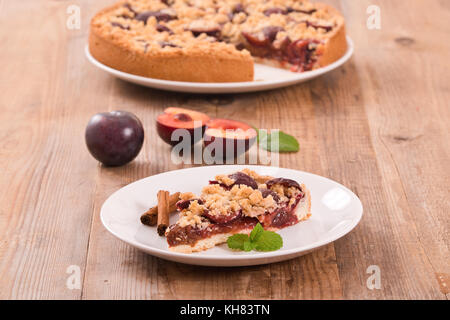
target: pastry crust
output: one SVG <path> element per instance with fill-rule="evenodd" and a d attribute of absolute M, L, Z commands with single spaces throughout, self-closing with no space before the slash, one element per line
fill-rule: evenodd
<path fill-rule="evenodd" d="M 327 41 L 324 45 L 323 51 L 321 55 L 318 60 L 318 67 L 323 67 L 328 65 L 336 61 L 342 57 L 346 53 L 348 45 L 347 44 L 345 23 L 342 18 L 342 21 L 335 30 L 333 30 Z M 337 15 L 341 14 L 334 8 L 328 5 L 324 4 L 319 4 L 317 5 Z"/>
<path fill-rule="evenodd" d="M 251 229 L 242 229 L 232 233 L 228 233 L 216 234 L 208 238 L 197 241 L 193 246 L 184 244 L 175 246 L 169 246 L 169 250 L 174 252 L 185 253 L 190 253 L 203 251 L 214 247 L 215 246 L 225 243 L 229 237 L 237 233 L 248 234 L 253 230 Z M 298 222 L 305 221 L 311 217 L 311 198 L 310 191 L 302 184 L 301 186 L 303 191 L 305 194 L 304 198 L 299 202 L 295 210 L 295 213 L 298 219 Z M 277 231 L 281 228 L 275 228 L 271 227 L 266 230 L 273 231 Z"/>
<path fill-rule="evenodd" d="M 116 44 L 104 38 L 92 31 L 89 38 L 89 50 L 93 57 L 102 63 L 112 68 L 125 72 L 141 76 L 165 80 L 170 80 L 196 82 L 228 82 L 253 81 L 253 62 L 250 56 L 246 57 L 225 55 L 223 52 L 200 52 L 188 54 L 182 53 L 170 55 L 146 55 Z"/>
<path fill-rule="evenodd" d="M 208 0 L 200 0 L 201 9 L 188 5 L 187 0 L 129 0 L 120 2 L 99 12 L 91 21 L 89 40 L 89 50 L 94 58 L 105 65 L 124 72 L 142 76 L 166 80 L 198 82 L 229 82 L 252 81 L 254 76 L 253 60 L 260 62 L 301 72 L 325 66 L 339 59 L 347 50 L 344 19 L 336 9 L 324 4 L 312 4 L 307 1 L 288 0 L 283 10 L 294 10 L 289 13 L 278 14 L 266 13 L 268 6 L 284 6 L 284 2 L 270 0 L 263 3 L 255 0 L 244 0 L 240 2 L 249 8 L 249 12 L 230 12 L 235 4 L 227 4 L 227 9 L 220 7 L 211 8 Z M 265 48 L 251 42 L 250 38 L 267 40 L 267 27 L 281 28 L 279 33 L 275 32 L 273 41 L 265 43 Z M 289 39 L 289 43 L 302 39 L 307 45 L 302 48 L 281 48 L 283 39 Z M 142 19 L 137 16 L 146 12 L 162 12 L 170 18 L 151 16 Z M 293 9 L 287 5 L 294 5 L 298 8 L 313 8 L 314 12 L 309 14 L 301 13 L 301 9 Z M 179 16 L 169 17 L 166 10 L 171 10 Z M 209 21 L 213 25 L 212 29 L 202 29 Z M 306 59 L 304 66 L 295 64 L 304 63 L 298 59 Z M 241 51 L 235 48 L 241 46 Z M 204 16 L 204 20 L 198 19 Z"/>
<path fill-rule="evenodd" d="M 228 47 L 225 51 L 223 46 L 205 48 L 197 50 L 172 50 L 144 52 L 132 49 L 126 39 L 117 37 L 113 34 L 106 34 L 96 22 L 98 18 L 124 5 L 125 0 L 111 7 L 102 10 L 92 19 L 89 38 L 89 51 L 95 59 L 112 68 L 125 72 L 146 77 L 169 80 L 196 82 L 230 82 L 253 81 L 253 61 L 249 53 L 236 54 L 235 49 Z"/>
<path fill-rule="evenodd" d="M 226 233 L 224 234 L 217 234 L 205 239 L 199 240 L 194 246 L 186 245 L 181 245 L 169 247 L 169 251 L 170 250 L 174 252 L 185 253 L 190 253 L 203 251 L 214 247 L 217 245 L 225 243 L 229 237 L 236 233 Z M 240 233 L 249 235 L 253 229 L 244 229 L 238 232 Z"/>

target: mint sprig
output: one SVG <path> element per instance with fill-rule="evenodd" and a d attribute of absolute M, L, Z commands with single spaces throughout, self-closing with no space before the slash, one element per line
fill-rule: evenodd
<path fill-rule="evenodd" d="M 259 146 L 264 149 L 271 152 L 276 152 L 280 153 L 287 152 L 297 152 L 300 148 L 299 143 L 296 138 L 280 130 L 276 130 L 268 132 L 266 130 L 254 128 L 257 132 L 257 138 Z M 276 142 L 278 138 L 278 147 L 275 142 L 272 147 L 272 141 Z"/>
<path fill-rule="evenodd" d="M 245 234 L 236 234 L 228 238 L 227 243 L 229 248 L 248 252 L 254 250 L 267 252 L 270 251 L 275 251 L 279 249 L 283 246 L 283 241 L 280 235 L 274 232 L 264 230 L 261 224 L 259 222 L 251 232 L 249 236 Z"/>
<path fill-rule="evenodd" d="M 233 249 L 237 249 L 244 250 L 244 243 L 248 241 L 248 235 L 244 234 L 236 234 L 228 238 L 227 243 L 229 248 Z"/>

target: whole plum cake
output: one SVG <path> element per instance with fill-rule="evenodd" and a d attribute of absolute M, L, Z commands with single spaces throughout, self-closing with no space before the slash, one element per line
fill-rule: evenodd
<path fill-rule="evenodd" d="M 99 61 L 113 68 L 133 74 L 160 79 L 197 82 L 233 82 L 253 80 L 253 61 L 288 69 L 294 72 L 309 71 L 329 64 L 340 58 L 347 50 L 344 19 L 338 11 L 330 6 L 305 0 L 126 0 L 118 3 L 101 11 L 92 19 L 89 46 L 91 54 Z"/>

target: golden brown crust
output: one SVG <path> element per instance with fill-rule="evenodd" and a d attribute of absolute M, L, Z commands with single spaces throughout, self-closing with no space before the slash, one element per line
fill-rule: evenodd
<path fill-rule="evenodd" d="M 186 81 L 195 82 L 228 82 L 253 81 L 253 62 L 250 56 L 246 59 L 241 57 L 234 58 L 211 54 L 204 54 L 200 53 L 188 55 L 182 53 L 169 56 L 163 55 L 154 55 L 150 56 L 130 50 L 114 43 L 97 34 L 95 30 L 91 30 L 89 41 L 89 48 L 90 52 L 95 59 L 112 68 L 125 72 L 137 75 L 166 80 Z"/>
<path fill-rule="evenodd" d="M 125 39 L 118 36 L 103 33 L 101 27 L 96 22 L 100 17 L 124 5 L 127 1 L 122 1 L 112 6 L 104 9 L 97 13 L 91 21 L 89 40 L 89 49 L 92 56 L 101 63 L 120 71 L 142 76 L 166 80 L 188 81 L 195 82 L 228 82 L 253 81 L 253 61 L 250 55 L 240 54 L 236 55 L 230 54 L 228 49 L 223 51 L 223 47 L 209 47 L 208 51 L 202 50 L 190 50 L 188 54 L 182 50 L 171 50 L 167 52 L 158 52 L 154 50 L 146 53 L 137 51 L 130 47 Z"/>
<path fill-rule="evenodd" d="M 325 45 L 322 55 L 319 57 L 318 64 L 319 67 L 323 67 L 328 65 L 340 59 L 344 55 L 347 50 L 347 43 L 345 29 L 345 25 L 342 25 L 339 29 L 328 41 Z"/>
<path fill-rule="evenodd" d="M 343 18 L 341 22 L 337 27 L 330 36 L 323 49 L 323 51 L 318 61 L 318 66 L 323 67 L 328 65 L 338 60 L 344 55 L 347 50 L 347 45 L 345 23 Z M 341 15 L 337 10 L 330 6 L 325 4 L 318 4 L 318 6 L 325 8 L 336 15 Z"/>
<path fill-rule="evenodd" d="M 251 32 L 257 37 L 261 37 L 263 27 L 269 25 L 281 25 L 288 29 L 279 33 L 274 45 L 287 36 L 295 40 L 297 35 L 302 39 L 316 39 L 321 43 L 317 45 L 315 61 L 306 69 L 293 66 L 288 62 L 279 62 L 273 59 L 256 59 L 264 63 L 273 64 L 296 71 L 305 71 L 325 66 L 339 59 L 347 49 L 344 20 L 337 10 L 325 4 L 311 4 L 307 1 L 301 1 L 297 8 L 314 8 L 318 11 L 308 15 L 294 13 L 289 17 L 278 14 L 265 15 L 260 11 L 274 5 L 285 5 L 277 0 L 271 0 L 263 4 L 253 0 L 245 0 L 253 15 L 242 22 L 236 22 L 236 19 L 226 22 L 226 12 L 230 7 L 213 10 L 205 11 L 212 23 L 217 25 L 221 21 L 222 33 L 226 38 L 224 43 L 205 33 L 195 37 L 187 28 L 190 21 L 199 22 L 198 10 L 191 15 L 182 0 L 176 0 L 176 7 L 183 15 L 168 22 L 161 22 L 152 16 L 145 22 L 136 18 L 137 13 L 125 6 L 129 1 L 122 1 L 108 8 L 102 10 L 92 19 L 89 40 L 89 49 L 94 58 L 105 65 L 124 72 L 147 77 L 169 80 L 200 82 L 236 82 L 253 80 L 253 59 L 247 50 L 238 50 L 233 46 L 247 42 L 239 32 Z M 140 9 L 147 8 L 157 8 L 154 10 L 173 10 L 161 2 L 137 0 L 128 0 L 134 5 L 143 5 Z M 155 27 L 160 24 L 176 31 L 164 32 L 156 31 Z M 289 0 L 288 4 L 293 3 L 297 7 L 297 2 Z M 326 30 L 327 26 L 333 25 L 332 30 Z M 166 40 L 169 45 L 162 45 Z"/>

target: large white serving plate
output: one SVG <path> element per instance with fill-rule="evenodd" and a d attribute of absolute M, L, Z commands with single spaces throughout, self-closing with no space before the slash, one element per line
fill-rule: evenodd
<path fill-rule="evenodd" d="M 114 76 L 126 81 L 145 86 L 158 89 L 173 91 L 197 93 L 234 93 L 259 91 L 273 89 L 288 86 L 310 80 L 329 72 L 339 67 L 349 60 L 353 53 L 354 47 L 352 40 L 347 36 L 348 49 L 344 56 L 335 62 L 325 67 L 310 71 L 301 73 L 297 73 L 282 69 L 259 64 L 255 64 L 255 74 L 254 81 L 245 82 L 223 83 L 201 83 L 163 80 L 134 75 L 111 68 L 99 62 L 90 54 L 88 46 L 85 47 L 85 54 L 90 62 L 100 69 L 109 73 Z"/>
<path fill-rule="evenodd" d="M 315 249 L 330 243 L 344 236 L 356 226 L 362 217 L 363 210 L 361 202 L 355 194 L 345 187 L 336 182 L 320 176 L 300 171 L 282 168 L 261 166 L 222 165 L 191 168 L 167 172 L 142 179 L 128 185 L 117 191 L 108 198 L 102 206 L 100 214 L 102 223 L 113 235 L 129 244 L 150 254 L 161 258 L 182 263 L 209 266 L 245 266 L 271 263 L 289 259 L 303 255 Z M 170 252 L 165 238 L 157 235 L 156 228 L 142 225 L 140 221 L 140 215 L 150 207 L 156 205 L 156 195 L 158 190 L 167 190 L 172 193 L 178 191 L 200 193 L 202 188 L 218 174 L 232 173 L 244 168 L 249 168 L 261 174 L 289 178 L 305 184 L 311 190 L 312 202 L 312 217 L 308 220 L 279 231 L 284 243 L 280 250 L 272 252 L 236 252 L 231 250 L 224 244 L 203 252 L 188 254 Z M 177 214 L 171 216 L 171 224 L 177 220 Z"/>

